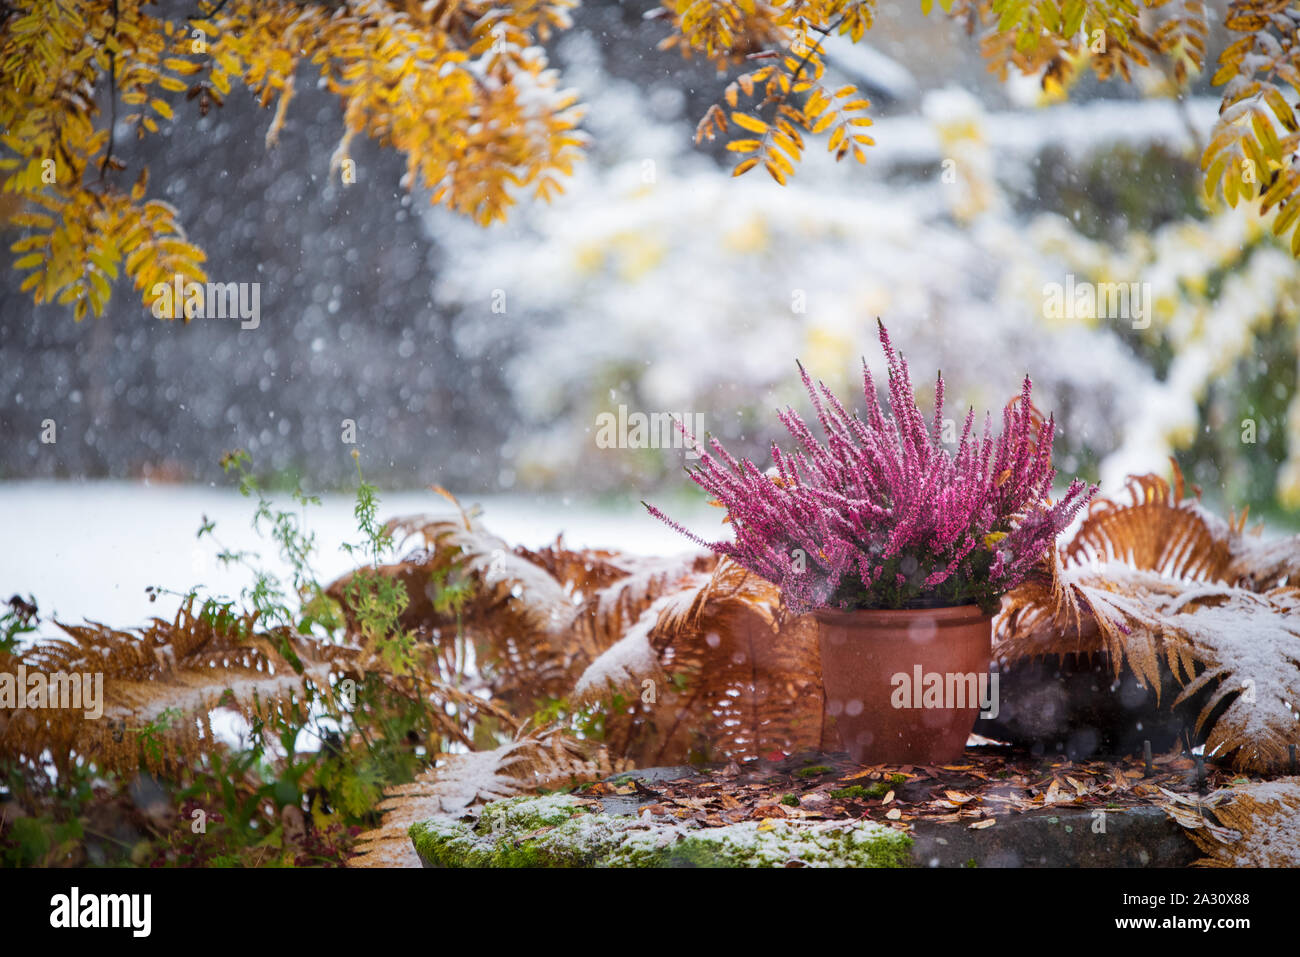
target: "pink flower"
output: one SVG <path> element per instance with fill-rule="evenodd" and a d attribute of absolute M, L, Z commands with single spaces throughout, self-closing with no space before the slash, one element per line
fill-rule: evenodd
<path fill-rule="evenodd" d="M 705 542 L 648 504 L 648 511 L 688 537 L 781 586 L 786 603 L 796 613 L 818 608 L 891 608 L 975 603 L 993 611 L 1002 593 L 1020 583 L 1096 490 L 1077 479 L 1054 505 L 1048 497 L 1056 473 L 1051 464 L 1054 419 L 1036 425 L 1029 378 L 1025 377 L 1019 399 L 1003 410 L 1003 431 L 994 439 L 988 415 L 980 439 L 974 436 L 975 411 L 969 409 L 955 455 L 942 444 L 944 381 L 936 377 L 934 415 L 928 428 L 915 400 L 906 360 L 894 350 L 882 323 L 878 330 L 889 368 L 889 411 L 881 408 L 872 378 L 864 363 L 865 419 L 849 412 L 824 384 L 815 385 L 801 365 L 800 372 L 826 440 L 820 442 L 793 408 L 777 414 L 797 444 L 793 453 L 772 446 L 773 469 L 767 474 L 749 460 L 737 461 L 712 437 L 690 477 L 726 507 L 735 536 L 731 541 Z"/>

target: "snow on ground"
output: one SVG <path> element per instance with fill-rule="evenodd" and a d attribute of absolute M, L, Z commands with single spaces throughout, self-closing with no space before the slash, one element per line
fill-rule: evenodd
<path fill-rule="evenodd" d="M 214 542 L 195 538 L 203 514 L 216 523 L 215 534 L 226 548 L 259 551 L 268 570 L 286 572 L 274 548 L 251 529 L 254 501 L 229 488 L 106 481 L 86 482 L 33 481 L 0 483 L 0 602 L 15 594 L 35 596 L 42 618 L 78 622 L 86 617 L 118 628 L 142 623 L 152 616 L 171 617 L 179 601 L 168 595 L 151 604 L 144 588 L 152 585 L 182 592 L 202 582 L 213 593 L 235 596 L 248 581 L 247 572 L 219 567 Z M 467 493 L 460 496 L 463 505 L 482 504 L 484 525 L 511 545 L 542 546 L 563 532 L 568 546 L 613 548 L 630 553 L 659 555 L 683 552 L 690 543 L 646 514 L 633 496 L 615 503 L 518 495 L 477 498 Z M 322 505 L 307 509 L 307 527 L 317 533 L 316 572 L 326 582 L 354 566 L 339 544 L 358 541 L 349 494 L 322 495 Z M 381 492 L 380 515 L 385 518 L 416 513 L 451 514 L 448 502 L 429 491 Z M 673 512 L 700 534 L 718 535 L 718 512 L 702 504 L 695 510 L 675 506 Z M 288 495 L 273 495 L 273 502 L 286 509 L 292 505 Z M 55 631 L 47 623 L 41 634 Z"/>

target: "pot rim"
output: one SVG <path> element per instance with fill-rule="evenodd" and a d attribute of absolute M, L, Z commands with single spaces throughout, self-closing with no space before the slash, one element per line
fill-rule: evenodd
<path fill-rule="evenodd" d="M 886 628 L 909 625 L 919 620 L 931 619 L 942 625 L 960 625 L 987 621 L 991 622 L 995 615 L 984 613 L 976 603 L 956 606 L 910 609 L 864 609 L 846 610 L 825 608 L 813 610 L 812 614 L 819 622 L 831 625 L 860 628 Z"/>

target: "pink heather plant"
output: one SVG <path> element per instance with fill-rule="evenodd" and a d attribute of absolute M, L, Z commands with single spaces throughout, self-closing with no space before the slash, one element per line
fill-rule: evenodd
<path fill-rule="evenodd" d="M 955 456 L 940 443 L 945 382 L 938 375 L 932 426 L 928 429 L 917 406 L 906 361 L 894 351 L 882 322 L 878 330 L 889 368 L 889 413 L 882 410 L 871 375 L 863 363 L 867 419 L 849 414 L 824 383 L 815 388 L 800 364 L 800 372 L 828 441 L 823 446 L 796 412 L 789 408 L 778 416 L 803 449 L 788 455 L 772 444 L 773 469 L 764 474 L 749 460 L 738 462 L 713 438 L 690 477 L 727 509 L 735 541 L 705 542 L 648 504 L 649 512 L 692 539 L 780 586 L 787 605 L 798 614 L 817 609 L 891 609 L 979 604 L 987 613 L 997 610 L 1001 595 L 1021 582 L 1096 490 L 1076 479 L 1056 505 L 1048 497 L 1055 472 L 1050 462 L 1055 420 L 1035 424 L 1030 378 L 1025 378 L 1020 399 L 1003 410 L 1003 433 L 994 440 L 987 414 L 982 441 L 971 434 L 976 412 L 970 408 Z"/>

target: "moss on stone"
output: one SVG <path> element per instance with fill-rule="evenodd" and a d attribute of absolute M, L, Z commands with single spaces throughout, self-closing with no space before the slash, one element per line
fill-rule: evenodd
<path fill-rule="evenodd" d="M 815 765 L 803 768 L 795 772 L 795 776 L 801 778 L 809 778 L 833 772 L 833 768 L 825 765 Z"/>
<path fill-rule="evenodd" d="M 864 799 L 870 796 L 878 797 L 883 795 L 883 793 L 874 793 L 880 785 L 874 785 L 870 788 L 865 788 L 860 785 L 854 785 L 843 788 L 833 789 L 829 792 L 831 797 L 839 799 Z"/>
<path fill-rule="evenodd" d="M 813 866 L 906 867 L 912 840 L 905 833 L 866 821 L 816 823 L 781 820 L 747 821 L 716 828 L 690 828 L 681 824 L 600 813 L 564 794 L 509 799 L 488 804 L 474 823 L 442 817 L 414 824 L 409 830 L 415 847 L 426 866 L 457 867 L 749 867 L 782 866 L 792 862 Z"/>
<path fill-rule="evenodd" d="M 861 798 L 883 798 L 894 788 L 906 782 L 906 777 L 901 774 L 896 774 L 866 786 L 860 785 L 852 785 L 844 788 L 834 789 L 829 792 L 832 797 L 842 799 Z"/>
<path fill-rule="evenodd" d="M 586 812 L 586 806 L 575 802 L 566 795 L 557 793 L 542 796 L 493 802 L 484 806 L 479 817 L 479 827 L 490 832 L 510 830 L 526 833 L 543 828 L 564 824 L 578 814 Z"/>
<path fill-rule="evenodd" d="M 596 819 L 616 820 L 607 816 L 594 814 L 564 794 L 497 801 L 485 806 L 477 822 L 467 823 L 447 818 L 436 818 L 413 825 L 410 832 L 416 850 L 426 865 L 446 867 L 566 867 L 591 866 L 599 853 L 619 843 L 620 835 L 606 823 L 602 828 Z"/>

